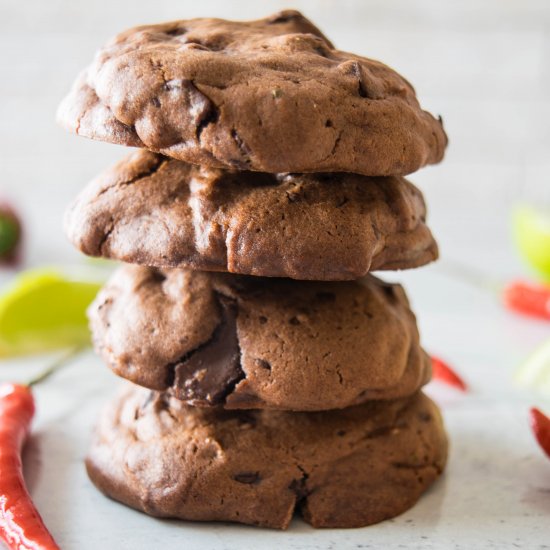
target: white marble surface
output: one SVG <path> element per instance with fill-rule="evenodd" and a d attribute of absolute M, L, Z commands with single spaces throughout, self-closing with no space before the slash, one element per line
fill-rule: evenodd
<path fill-rule="evenodd" d="M 380 59 L 397 68 L 415 84 L 424 107 L 443 115 L 452 142 L 444 164 L 423 170 L 411 178 L 427 193 L 432 228 L 440 241 L 443 259 L 440 264 L 392 277 L 405 281 L 417 313 L 426 348 L 447 358 L 465 375 L 473 390 L 464 396 L 434 385 L 429 389 L 442 406 L 451 440 L 451 456 L 447 474 L 413 510 L 395 520 L 361 530 L 314 531 L 297 520 L 286 533 L 235 526 L 157 521 L 104 499 L 88 482 L 82 464 L 92 423 L 103 402 L 114 392 L 119 381 L 91 355 L 36 390 L 39 410 L 25 462 L 30 487 L 43 516 L 64 549 L 165 548 L 237 549 L 246 547 L 311 549 L 348 548 L 550 548 L 550 463 L 535 444 L 527 425 L 527 408 L 534 403 L 550 411 L 550 402 L 514 387 L 511 375 L 530 350 L 550 336 L 549 325 L 513 316 L 503 310 L 493 296 L 445 274 L 452 261 L 460 261 L 498 280 L 523 272 L 508 238 L 510 205 L 525 198 L 550 201 L 548 174 L 550 142 L 549 58 L 550 3 L 544 0 L 387 1 L 311 0 L 292 3 L 314 19 L 340 47 Z M 11 196 L 23 212 L 27 223 L 27 264 L 80 262 L 62 235 L 60 220 L 66 203 L 89 178 L 125 153 L 122 148 L 67 136 L 52 123 L 55 106 L 80 68 L 89 60 L 95 48 L 113 32 L 136 23 L 191 16 L 258 17 L 289 5 L 281 1 L 121 1 L 29 0 L 25 2 L 0 0 L 0 121 L 1 194 Z M 0 363 L 0 379 L 26 379 L 46 358 Z"/>

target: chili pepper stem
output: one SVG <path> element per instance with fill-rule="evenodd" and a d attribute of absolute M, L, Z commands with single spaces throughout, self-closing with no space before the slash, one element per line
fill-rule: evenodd
<path fill-rule="evenodd" d="M 488 291 L 497 296 L 504 306 L 512 312 L 543 320 L 550 321 L 550 285 L 526 282 L 518 280 L 505 284 L 485 275 L 477 269 L 452 261 L 447 261 L 440 266 L 441 270 L 444 275 L 450 276 L 481 290 Z"/>
<path fill-rule="evenodd" d="M 447 259 L 438 266 L 440 272 L 452 278 L 460 280 L 478 289 L 489 291 L 497 296 L 501 294 L 505 287 L 504 283 L 489 276 L 477 269 L 459 262 Z"/>
<path fill-rule="evenodd" d="M 48 378 L 56 372 L 69 365 L 75 357 L 77 357 L 86 348 L 83 346 L 78 346 L 70 349 L 60 357 L 53 362 L 50 366 L 35 377 L 28 381 L 25 385 L 29 387 L 32 387 L 40 383 Z"/>

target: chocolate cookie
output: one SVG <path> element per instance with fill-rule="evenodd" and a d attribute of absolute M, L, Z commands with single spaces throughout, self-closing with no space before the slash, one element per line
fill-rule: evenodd
<path fill-rule="evenodd" d="M 437 259 L 437 245 L 425 223 L 426 207 L 420 191 L 405 179 L 398 177 L 369 177 L 353 174 L 273 174 L 202 168 L 142 150 L 131 155 L 91 183 L 81 194 L 67 213 L 65 227 L 71 241 L 86 254 L 118 259 L 126 262 L 164 267 L 181 267 L 274 277 L 321 280 L 339 280 L 356 279 L 375 269 L 404 269 L 419 266 Z"/>
<path fill-rule="evenodd" d="M 79 78 L 59 108 L 58 120 L 66 128 L 86 137 L 148 149 L 195 164 L 270 172 L 355 172 L 367 175 L 391 175 L 411 173 L 426 164 L 441 161 L 447 141 L 441 121 L 421 109 L 412 86 L 396 72 L 379 62 L 335 49 L 314 25 L 296 11 L 284 11 L 262 20 L 247 22 L 235 22 L 218 19 L 193 19 L 133 28 L 117 36 L 98 52 L 93 63 Z"/>
<path fill-rule="evenodd" d="M 268 279 L 174 269 L 165 271 L 135 266 L 123 266 L 100 293 L 89 312 L 96 350 L 118 375 L 154 390 L 170 390 L 177 398 L 199 406 L 223 405 L 227 408 L 274 408 L 296 410 L 320 410 L 341 408 L 373 399 L 388 399 L 409 395 L 427 382 L 431 374 L 430 360 L 420 347 L 417 326 L 403 289 L 398 285 L 387 284 L 371 276 L 362 281 L 331 283 L 291 281 L 287 279 Z"/>
<path fill-rule="evenodd" d="M 154 516 L 200 521 L 230 521 L 282 529 L 287 528 L 295 510 L 299 510 L 306 521 L 316 527 L 344 528 L 361 527 L 393 517 L 412 507 L 420 496 L 442 472 L 446 462 L 447 442 L 439 411 L 433 403 L 421 393 L 405 400 L 368 403 L 339 411 L 308 413 L 257 410 L 234 412 L 190 407 L 164 394 L 131 387 L 107 409 L 100 420 L 86 464 L 89 475 L 96 486 L 108 496 Z"/>

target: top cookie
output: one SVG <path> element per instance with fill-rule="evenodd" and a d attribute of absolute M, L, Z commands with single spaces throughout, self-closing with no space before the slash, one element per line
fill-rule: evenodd
<path fill-rule="evenodd" d="M 261 20 L 246 22 L 235 22 L 218 19 L 193 19 L 133 28 L 119 35 L 98 52 L 93 63 L 79 78 L 59 108 L 58 120 L 66 128 L 86 137 L 132 146 L 142 147 L 196 164 L 269 172 L 295 172 L 340 171 L 374 175 L 403 175 L 442 159 L 447 140 L 441 121 L 421 109 L 411 85 L 396 72 L 379 62 L 335 49 L 327 38 L 309 21 L 297 11 L 285 11 Z"/>

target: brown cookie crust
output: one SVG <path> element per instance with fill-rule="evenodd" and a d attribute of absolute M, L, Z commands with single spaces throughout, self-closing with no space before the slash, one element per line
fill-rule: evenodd
<path fill-rule="evenodd" d="M 118 259 L 125 262 L 163 267 L 189 267 L 194 269 L 220 271 L 260 276 L 318 280 L 349 280 L 364 276 L 371 270 L 413 268 L 435 260 L 438 254 L 437 245 L 426 223 L 426 208 L 421 192 L 405 179 L 398 177 L 368 177 L 350 173 L 318 174 L 273 174 L 204 168 L 140 150 L 95 179 L 79 196 L 67 213 L 65 221 L 66 232 L 75 246 L 88 255 Z"/>
<path fill-rule="evenodd" d="M 447 441 L 438 408 L 421 393 L 405 400 L 368 403 L 339 411 L 308 413 L 257 410 L 244 413 L 187 407 L 176 399 L 139 388 L 129 388 L 104 413 L 100 420 L 86 464 L 91 479 L 100 490 L 110 497 L 154 516 L 199 521 L 229 521 L 281 529 L 287 528 L 296 509 L 314 527 L 349 528 L 366 526 L 398 515 L 410 508 L 444 469 L 447 453 Z"/>
<path fill-rule="evenodd" d="M 58 120 L 62 126 L 83 136 L 125 145 L 143 147 L 193 164 L 269 172 L 353 172 L 369 175 L 403 175 L 442 159 L 447 142 L 441 121 L 421 109 L 412 86 L 393 70 L 377 61 L 336 50 L 315 26 L 297 11 L 285 11 L 264 19 L 247 22 L 235 22 L 218 19 L 195 19 L 137 27 L 121 33 L 98 52 L 92 65 L 82 73 L 58 109 Z"/>
<path fill-rule="evenodd" d="M 387 284 L 371 276 L 362 281 L 330 283 L 290 281 L 286 279 L 267 279 L 174 269 L 165 271 L 135 266 L 125 266 L 118 270 L 100 293 L 89 311 L 94 342 L 97 351 L 115 373 L 137 384 L 156 390 L 171 390 L 177 398 L 199 406 L 222 405 L 226 408 L 270 408 L 290 410 L 319 410 L 343 408 L 372 399 L 392 399 L 412 394 L 428 381 L 431 373 L 430 360 L 420 346 L 418 331 L 404 291 L 399 285 Z"/>

